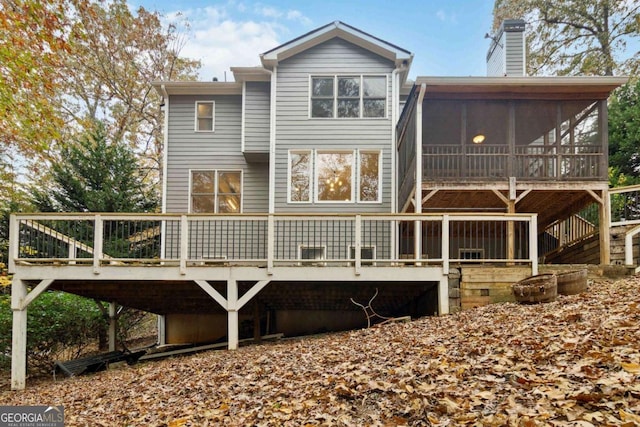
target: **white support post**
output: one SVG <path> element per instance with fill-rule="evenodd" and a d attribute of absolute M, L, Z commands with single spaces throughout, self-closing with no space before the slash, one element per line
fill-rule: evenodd
<path fill-rule="evenodd" d="M 361 215 L 355 215 L 355 239 L 354 243 L 355 259 L 355 275 L 361 275 L 361 246 L 362 228 Z"/>
<path fill-rule="evenodd" d="M 422 155 L 423 131 L 422 125 L 423 111 L 423 102 L 426 90 L 426 84 L 422 84 L 418 96 L 416 107 L 416 140 L 415 179 L 415 204 L 414 209 L 416 214 L 422 214 L 422 182 L 423 178 L 422 163 L 423 162 Z M 414 221 L 414 257 L 417 261 L 422 258 L 422 225 L 421 221 Z"/>
<path fill-rule="evenodd" d="M 166 345 L 166 319 L 165 315 L 157 315 L 157 345 L 162 346 Z"/>
<path fill-rule="evenodd" d="M 442 219 L 442 245 L 441 249 L 442 255 L 443 275 L 449 275 L 449 257 L 450 253 L 449 252 L 450 242 L 449 238 L 450 232 L 449 227 L 450 223 L 449 220 L 449 216 L 445 214 Z"/>
<path fill-rule="evenodd" d="M 181 276 L 186 274 L 186 264 L 188 256 L 188 241 L 189 237 L 187 215 L 181 215 L 180 226 L 180 261 L 179 267 Z"/>
<path fill-rule="evenodd" d="M 108 336 L 108 341 L 109 351 L 116 351 L 116 340 L 117 322 L 117 318 L 116 314 L 117 304 L 114 302 L 110 302 L 108 308 L 109 323 Z"/>
<path fill-rule="evenodd" d="M 13 312 L 12 341 L 12 359 L 11 388 L 14 390 L 24 390 L 26 382 L 26 359 L 27 337 L 27 307 L 22 304 L 27 295 L 27 286 L 23 281 L 14 277 L 12 281 L 11 306 Z"/>
<path fill-rule="evenodd" d="M 94 216 L 94 241 L 93 264 L 93 274 L 99 274 L 100 270 L 101 258 L 103 258 L 103 222 L 100 214 Z"/>
<path fill-rule="evenodd" d="M 532 275 L 538 275 L 538 258 L 537 223 L 537 214 L 532 214 L 530 221 L 529 236 L 529 251 L 531 263 Z"/>
<path fill-rule="evenodd" d="M 70 258 L 69 264 L 74 265 L 76 264 L 76 261 L 75 261 L 77 249 L 76 242 L 75 240 L 71 240 L 69 243 L 68 257 Z"/>
<path fill-rule="evenodd" d="M 447 275 L 443 275 L 439 281 L 438 290 L 438 314 L 441 315 L 449 314 L 449 288 L 448 284 L 449 280 Z"/>
<path fill-rule="evenodd" d="M 8 266 L 8 270 L 9 274 L 15 273 L 15 259 L 19 257 L 19 222 L 17 219 L 15 214 L 10 214 L 10 226 L 9 239 L 10 243 L 9 247 Z"/>
<path fill-rule="evenodd" d="M 275 246 L 275 220 L 273 214 L 268 214 L 267 247 L 267 274 L 272 275 L 273 273 L 274 262 Z"/>
<path fill-rule="evenodd" d="M 227 281 L 227 301 L 228 323 L 228 350 L 235 350 L 238 348 L 239 334 L 238 307 L 238 289 L 236 280 L 231 279 Z"/>

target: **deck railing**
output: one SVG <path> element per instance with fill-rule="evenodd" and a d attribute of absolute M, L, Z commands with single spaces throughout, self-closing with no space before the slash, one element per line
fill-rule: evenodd
<path fill-rule="evenodd" d="M 610 204 L 610 210 L 611 226 L 636 224 L 640 224 L 640 185 L 632 185 L 623 187 L 613 188 L 609 190 Z"/>
<path fill-rule="evenodd" d="M 447 271 L 450 263 L 476 263 L 481 262 L 530 264 L 537 270 L 536 216 L 527 214 L 481 214 L 311 215 L 298 214 L 244 215 L 113 214 L 13 214 L 11 218 L 9 266 L 11 273 L 23 266 L 45 265 L 92 266 L 96 273 L 106 265 L 132 265 L 179 266 L 183 274 L 187 268 L 206 266 L 256 265 L 270 269 L 279 266 L 352 266 L 356 268 L 398 265 L 443 265 Z"/>
<path fill-rule="evenodd" d="M 552 181 L 567 180 L 599 180 L 606 179 L 606 173 L 601 167 L 603 155 L 601 147 L 593 145 L 569 146 L 561 146 L 560 150 L 553 146 L 540 146 L 536 145 L 517 147 L 511 153 L 507 145 L 484 145 L 423 145 L 423 179 L 428 180 L 436 179 L 449 180 L 469 179 L 476 180 L 492 180 L 514 177 L 526 180 Z"/>

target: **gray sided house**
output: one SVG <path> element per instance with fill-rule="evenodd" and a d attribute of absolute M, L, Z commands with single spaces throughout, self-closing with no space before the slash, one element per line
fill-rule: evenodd
<path fill-rule="evenodd" d="M 524 67 L 523 21 L 506 21 L 489 48 L 487 77 L 419 77 L 407 80 L 414 54 L 337 20 L 259 55 L 256 67 L 232 67 L 234 82 L 155 82 L 153 86 L 163 99 L 164 128 L 163 205 L 161 214 L 17 214 L 12 216 L 9 267 L 13 274 L 14 318 L 12 388 L 24 388 L 27 305 L 46 289 L 61 290 L 109 302 L 112 324 L 111 345 L 114 349 L 117 305 L 139 308 L 159 315 L 159 344 L 226 342 L 234 350 L 242 339 L 277 333 L 293 335 L 366 326 L 373 309 L 384 318 L 446 314 L 460 309 L 510 299 L 510 283 L 539 272 L 539 264 L 580 262 L 609 263 L 607 159 L 607 96 L 626 80 L 612 77 L 526 77 Z M 575 259 L 575 246 L 590 239 L 589 259 Z"/>

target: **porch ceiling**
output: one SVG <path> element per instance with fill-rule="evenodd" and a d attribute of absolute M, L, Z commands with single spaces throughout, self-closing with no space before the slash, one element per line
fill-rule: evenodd
<path fill-rule="evenodd" d="M 378 288 L 379 293 L 373 304 L 375 310 L 381 314 L 407 315 L 412 302 L 433 291 L 434 305 L 437 301 L 436 282 L 271 282 L 255 297 L 266 309 L 281 310 L 362 310 L 351 302 L 351 298 L 365 306 Z M 104 301 L 114 301 L 121 305 L 159 314 L 176 313 L 226 313 L 223 308 L 192 281 L 100 281 L 58 280 L 53 283 L 50 288 Z M 249 290 L 254 282 L 238 282 L 239 297 Z M 226 296 L 226 282 L 208 282 L 222 294 Z M 252 308 L 251 300 L 242 310 L 251 312 Z"/>
<path fill-rule="evenodd" d="M 566 218 L 590 204 L 595 202 L 590 193 L 581 188 L 567 188 L 563 189 L 534 190 L 525 195 L 516 205 L 516 213 L 538 213 L 538 228 L 543 229 L 557 220 Z M 472 211 L 507 212 L 507 207 L 504 201 L 490 189 L 480 187 L 476 188 L 440 188 L 432 194 L 429 188 L 423 185 L 423 196 L 431 195 L 423 204 L 423 212 L 465 212 Z M 499 191 L 504 197 L 508 197 L 508 189 L 500 189 Z M 517 196 L 522 195 L 524 190 L 517 190 Z"/>

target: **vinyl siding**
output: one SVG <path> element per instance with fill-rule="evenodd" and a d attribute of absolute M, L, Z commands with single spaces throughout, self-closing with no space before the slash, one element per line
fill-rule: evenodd
<path fill-rule="evenodd" d="M 492 45 L 493 49 L 490 53 L 487 59 L 487 76 L 504 76 L 505 72 L 504 61 L 504 50 L 505 34 L 506 33 L 502 32 L 500 38 L 499 43 Z"/>
<path fill-rule="evenodd" d="M 523 53 L 524 45 L 523 41 L 524 33 L 522 32 L 505 32 L 504 42 L 506 47 L 506 54 L 505 58 L 506 62 L 506 72 L 508 76 L 525 76 L 524 61 L 524 51 Z"/>
<path fill-rule="evenodd" d="M 275 212 L 391 212 L 391 137 L 392 133 L 391 112 L 391 73 L 394 67 L 392 62 L 337 37 L 281 62 L 277 69 L 275 188 Z M 315 149 L 332 149 L 349 150 L 353 149 L 378 150 L 382 153 L 383 164 L 382 193 L 382 203 L 369 204 L 353 203 L 287 203 L 288 163 L 288 151 L 292 149 L 296 150 Z M 324 74 L 387 75 L 387 118 L 350 119 L 322 119 L 309 117 L 309 92 L 310 76 Z"/>
<path fill-rule="evenodd" d="M 203 170 L 218 169 L 243 170 L 243 184 L 242 193 L 243 213 L 268 212 L 268 164 L 247 164 L 241 152 L 241 96 L 171 96 L 169 104 L 169 132 L 166 152 L 167 158 L 167 183 L 166 208 L 167 212 L 184 213 L 189 211 L 189 172 L 196 169 Z M 211 101 L 215 101 L 214 122 L 214 132 L 194 132 L 195 101 Z"/>
<path fill-rule="evenodd" d="M 264 153 L 269 151 L 270 124 L 270 83 L 266 82 L 247 82 L 245 90 L 245 152 L 260 152 Z"/>

